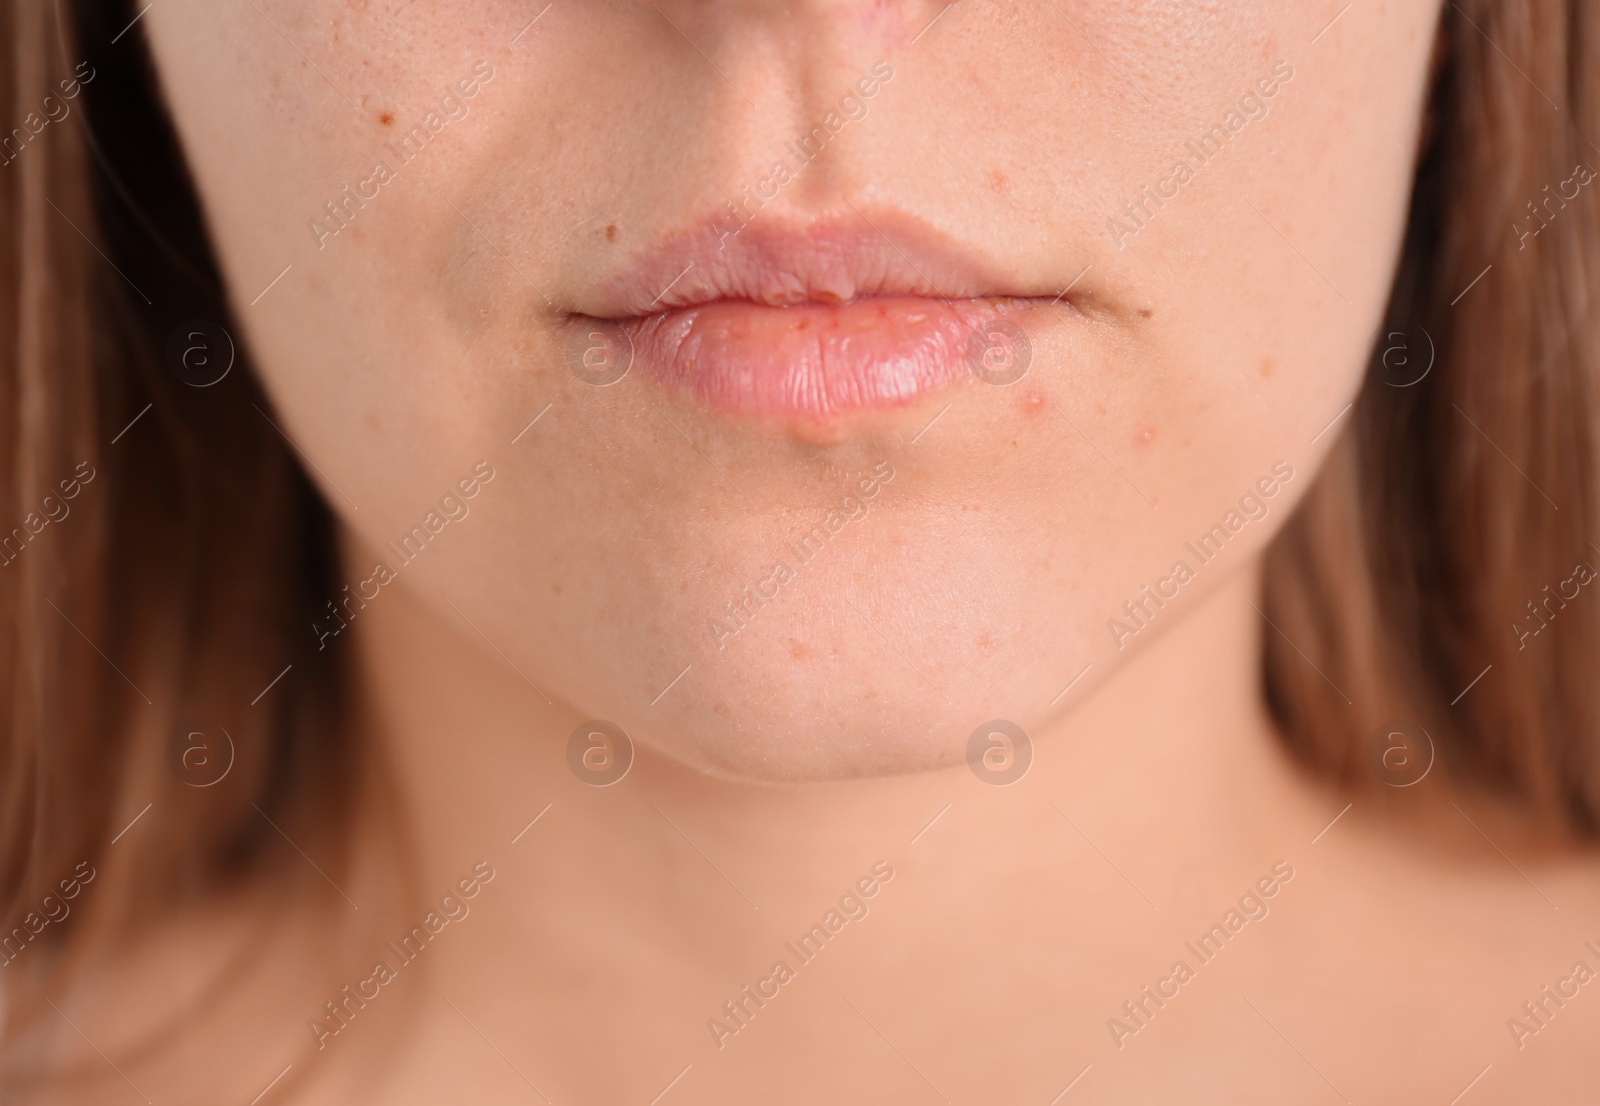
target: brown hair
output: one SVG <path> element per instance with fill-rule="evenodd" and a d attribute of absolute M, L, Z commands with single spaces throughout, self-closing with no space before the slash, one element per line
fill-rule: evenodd
<path fill-rule="evenodd" d="M 244 357 L 217 383 L 197 388 L 183 355 L 205 334 L 208 357 L 223 356 L 222 339 L 196 319 L 234 330 L 180 151 L 160 104 L 130 2 L 0 0 L 0 127 L 1 205 L 9 235 L 0 266 L 0 524 L 0 710 L 0 972 L 23 952 L 40 986 L 59 986 L 66 969 L 47 946 L 62 930 L 80 947 L 162 904 L 256 874 L 284 849 L 278 832 L 336 849 L 357 749 L 337 719 L 342 682 L 335 650 L 318 654 L 307 628 L 332 592 L 332 522 L 281 435 Z M 1373 726 L 1400 717 L 1423 724 L 1449 772 L 1494 782 L 1584 834 L 1596 830 L 1600 720 L 1595 709 L 1600 601 L 1546 598 L 1596 551 L 1589 543 L 1593 466 L 1590 394 L 1599 337 L 1587 258 L 1600 243 L 1595 204 L 1562 197 L 1562 186 L 1596 151 L 1600 90 L 1591 74 L 1600 14 L 1576 0 L 1462 0 L 1446 7 L 1411 219 L 1385 334 L 1402 332 L 1437 361 L 1425 379 L 1402 388 L 1380 354 L 1313 490 L 1268 554 L 1262 609 L 1272 624 L 1263 656 L 1266 697 L 1291 746 L 1317 769 L 1352 786 L 1372 784 L 1365 744 Z M 196 787 L 181 759 L 188 732 L 227 733 L 235 760 L 220 783 Z M 34 927 L 41 903 L 86 863 L 97 875 L 70 927 Z M 50 120 L 47 95 L 70 110 Z"/>
<path fill-rule="evenodd" d="M 20 985 L 64 977 L 56 937 L 72 932 L 81 948 L 122 921 L 249 874 L 288 850 L 278 833 L 335 847 L 354 757 L 348 737 L 333 724 L 340 688 L 336 655 L 318 655 L 307 628 L 315 608 L 332 596 L 332 522 L 277 428 L 243 353 L 223 378 L 203 387 L 228 361 L 224 332 L 234 328 L 176 139 L 155 96 L 156 85 L 138 29 L 112 42 L 137 14 L 131 3 L 0 1 L 0 121 L 0 194 L 8 241 L 0 259 L 0 554 L 0 968 L 9 1036 L 19 1032 Z M 49 924 L 52 902 L 65 904 L 68 925 Z"/>
<path fill-rule="evenodd" d="M 1521 798 L 1529 819 L 1592 838 L 1600 813 L 1600 601 L 1579 592 L 1600 566 L 1595 510 L 1594 395 L 1600 340 L 1592 262 L 1600 242 L 1600 206 L 1587 194 L 1600 153 L 1587 136 L 1600 136 L 1600 13 L 1577 0 L 1524 3 L 1461 0 L 1446 7 L 1406 239 L 1388 313 L 1366 382 L 1311 492 L 1270 549 L 1265 563 L 1263 611 L 1272 622 L 1263 659 L 1267 700 L 1290 746 L 1310 764 L 1349 785 L 1368 785 L 1384 777 L 1376 744 L 1398 720 L 1421 725 L 1444 773 Z"/>

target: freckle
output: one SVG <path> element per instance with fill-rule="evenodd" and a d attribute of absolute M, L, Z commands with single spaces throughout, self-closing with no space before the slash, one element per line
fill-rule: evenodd
<path fill-rule="evenodd" d="M 1141 318 L 1145 318 L 1147 319 L 1153 316 L 1153 312 L 1151 309 L 1143 308 L 1138 311 Z"/>
<path fill-rule="evenodd" d="M 606 225 L 605 234 L 607 241 L 615 241 L 618 233 L 616 225 L 613 223 Z"/>
<path fill-rule="evenodd" d="M 1258 369 L 1258 373 L 1261 378 L 1268 379 L 1272 377 L 1275 367 L 1274 360 L 1270 356 L 1263 358 Z"/>
<path fill-rule="evenodd" d="M 392 126 L 395 118 L 391 112 L 385 111 L 379 115 L 380 122 L 384 127 Z"/>

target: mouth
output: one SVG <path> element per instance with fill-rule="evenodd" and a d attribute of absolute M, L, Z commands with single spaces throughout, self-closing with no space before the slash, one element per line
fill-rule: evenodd
<path fill-rule="evenodd" d="M 706 406 L 727 414 L 810 428 L 828 427 L 853 414 L 892 411 L 915 404 L 935 391 L 967 381 L 1004 386 L 1027 374 L 1032 332 L 1079 307 L 1062 293 L 1029 288 L 907 216 L 880 212 L 872 218 L 807 224 L 749 223 L 739 232 L 712 220 L 647 252 L 599 288 L 568 321 L 568 359 L 575 373 L 592 384 L 612 383 L 632 369 L 662 388 L 687 394 Z"/>

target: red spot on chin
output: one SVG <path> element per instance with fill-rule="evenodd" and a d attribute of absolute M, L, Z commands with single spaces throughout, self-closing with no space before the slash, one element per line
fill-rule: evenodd
<path fill-rule="evenodd" d="M 1135 435 L 1135 446 L 1141 446 L 1147 445 L 1153 441 L 1156 433 L 1153 427 L 1147 425 L 1137 428 Z"/>
<path fill-rule="evenodd" d="M 1043 394 L 1036 389 L 1030 389 L 1020 397 L 1020 405 L 1023 412 L 1030 415 L 1037 415 L 1043 412 L 1047 406 L 1047 402 Z"/>

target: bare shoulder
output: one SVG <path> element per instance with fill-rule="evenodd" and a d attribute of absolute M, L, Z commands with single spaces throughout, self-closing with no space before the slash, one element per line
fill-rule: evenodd
<path fill-rule="evenodd" d="M 1431 804 L 1425 819 L 1397 815 L 1376 801 L 1355 801 L 1301 847 L 1293 896 L 1282 897 L 1283 925 L 1274 936 L 1280 979 L 1286 1009 L 1298 1016 L 1296 1042 L 1324 1041 L 1329 1064 L 1337 1054 L 1358 1091 L 1382 1094 L 1376 1080 L 1362 1087 L 1367 1072 L 1418 1072 L 1416 1092 L 1452 1099 L 1473 1082 L 1473 1102 L 1568 1101 L 1595 1077 L 1592 1042 L 1600 1038 L 1600 850 L 1591 844 L 1540 835 L 1512 805 L 1457 796 Z"/>

